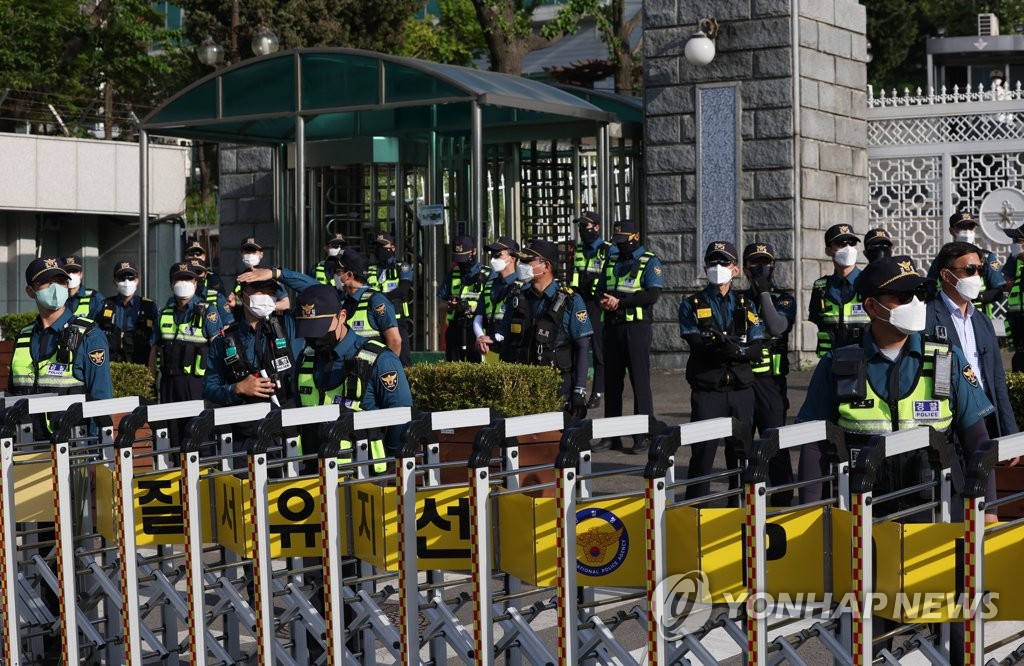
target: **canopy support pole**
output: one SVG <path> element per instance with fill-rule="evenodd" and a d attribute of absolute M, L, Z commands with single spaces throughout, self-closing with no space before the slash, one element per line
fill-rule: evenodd
<path fill-rule="evenodd" d="M 484 157 L 482 131 L 482 110 L 478 102 L 474 100 L 471 105 L 471 169 L 472 223 L 475 227 L 476 246 L 481 249 L 484 244 L 484 218 L 486 185 L 484 175 Z M 481 251 L 478 249 L 478 259 Z"/>
<path fill-rule="evenodd" d="M 140 128 L 139 133 L 139 197 L 140 252 L 139 265 L 143 278 L 144 294 L 156 294 L 156 286 L 149 271 L 148 232 L 148 132 Z"/>
<path fill-rule="evenodd" d="M 611 216 L 612 208 L 610 200 L 610 184 L 611 168 L 609 156 L 609 140 L 608 127 L 605 123 L 598 127 L 597 137 L 598 167 L 597 171 L 599 200 L 597 208 L 607 229 L 613 220 Z"/>
<path fill-rule="evenodd" d="M 298 233 L 297 261 L 298 271 L 304 273 L 307 269 L 307 240 L 308 230 L 306 224 L 306 211 L 305 207 L 306 193 L 305 144 L 305 120 L 303 116 L 297 114 L 296 119 L 295 146 L 295 213 L 296 229 Z"/>

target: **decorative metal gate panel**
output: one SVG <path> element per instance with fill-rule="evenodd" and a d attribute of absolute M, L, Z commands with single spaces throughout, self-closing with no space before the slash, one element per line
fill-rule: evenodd
<path fill-rule="evenodd" d="M 896 251 L 911 255 L 920 267 L 928 267 L 942 245 L 950 240 L 947 221 L 956 210 L 965 209 L 980 217 L 987 197 L 1004 187 L 1024 191 L 1024 92 L 1018 83 L 1014 90 L 945 90 L 929 95 L 904 91 L 903 96 L 869 93 L 868 110 L 870 225 L 885 228 L 893 235 Z M 979 226 L 978 245 L 995 252 L 1000 262 L 1007 260 L 1011 243 L 1001 230 L 1020 225 L 1022 211 L 1006 210 L 1004 214 Z M 1002 302 L 996 308 L 997 316 L 1002 314 Z"/>

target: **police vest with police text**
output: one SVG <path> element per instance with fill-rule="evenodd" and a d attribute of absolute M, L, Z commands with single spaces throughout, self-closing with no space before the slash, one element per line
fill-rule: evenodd
<path fill-rule="evenodd" d="M 816 355 L 822 357 L 836 346 L 848 344 L 859 339 L 861 330 L 871 321 L 864 309 L 861 296 L 854 290 L 852 300 L 843 304 L 836 303 L 827 297 L 828 276 L 817 279 L 813 284 L 812 299 L 817 299 L 819 303 L 821 321 L 817 335 Z"/>
<path fill-rule="evenodd" d="M 624 275 L 619 276 L 614 273 L 617 262 L 605 261 L 605 271 L 606 291 L 617 296 L 634 294 L 644 291 L 642 283 L 643 275 L 650 260 L 656 256 L 651 252 L 644 252 L 639 258 L 638 265 L 635 269 Z M 644 314 L 643 307 L 630 306 L 622 308 L 625 323 L 644 320 Z M 602 312 L 602 319 L 606 320 L 616 317 L 615 313 Z M 630 257 L 619 254 L 618 261 L 628 261 Z"/>
<path fill-rule="evenodd" d="M 92 299 L 96 292 L 94 289 L 81 288 L 75 296 L 78 300 L 74 309 L 73 314 L 79 317 L 89 318 L 90 313 L 90 307 Z"/>
<path fill-rule="evenodd" d="M 929 426 L 939 431 L 946 431 L 952 426 L 953 418 L 949 395 L 936 395 L 936 366 L 949 370 L 952 351 L 948 342 L 935 342 L 925 339 L 923 349 L 923 362 L 914 386 L 906 395 L 888 401 L 882 400 L 871 384 L 870 378 L 865 382 L 866 392 L 863 400 L 853 400 L 839 403 L 838 426 L 847 433 L 858 435 L 884 434 L 917 426 Z M 945 382 L 950 382 L 950 377 L 941 378 Z"/>
<path fill-rule="evenodd" d="M 205 336 L 204 320 L 210 311 L 208 302 L 201 302 L 193 306 L 192 315 L 180 324 L 175 324 L 175 305 L 170 305 L 164 308 L 160 315 L 159 324 L 160 330 L 158 363 L 161 373 L 167 376 L 176 376 L 183 375 L 201 377 L 205 375 L 208 340 Z"/>
<path fill-rule="evenodd" d="M 451 297 L 460 299 L 461 305 L 458 309 L 454 310 L 449 309 L 446 315 L 447 324 L 451 324 L 457 316 L 469 321 L 482 295 L 483 288 L 489 280 L 492 272 L 490 267 L 484 267 L 468 281 L 463 282 L 460 268 L 451 272 Z"/>
<path fill-rule="evenodd" d="M 372 373 L 380 354 L 387 349 L 387 345 L 377 338 L 366 341 L 353 358 L 345 360 L 345 372 L 342 381 L 335 387 L 317 387 L 315 372 L 317 355 L 313 347 L 307 347 L 303 350 L 297 380 L 299 404 L 304 407 L 337 404 L 344 410 L 355 412 L 362 411 L 361 402 L 365 390 L 372 386 Z M 371 456 L 376 459 L 383 458 L 387 455 L 381 438 L 371 440 Z M 374 466 L 374 471 L 381 473 L 386 471 L 386 464 L 377 462 Z M 343 440 L 340 447 L 342 451 L 351 450 L 351 443 Z"/>
<path fill-rule="evenodd" d="M 371 265 L 368 270 L 366 285 L 386 295 L 398 288 L 400 277 L 398 262 L 393 262 L 383 267 L 379 265 Z M 396 319 L 401 319 L 409 316 L 409 305 L 407 301 L 390 299 L 395 306 Z"/>
<path fill-rule="evenodd" d="M 787 375 L 789 370 L 788 357 L 788 346 L 789 336 L 788 332 L 782 335 L 770 338 L 763 347 L 761 358 L 756 362 L 751 362 L 751 370 L 756 375 L 765 375 L 780 376 Z M 778 292 L 773 288 L 770 294 L 773 306 L 777 304 L 782 297 L 793 298 L 787 294 Z"/>
<path fill-rule="evenodd" d="M 148 362 L 150 339 L 156 323 L 148 314 L 153 310 L 149 307 L 154 301 L 141 296 L 134 331 L 124 331 L 114 323 L 114 317 L 120 300 L 120 296 L 111 296 L 104 300 L 97 323 L 108 339 L 111 362 L 130 362 L 143 364 Z M 129 317 L 126 311 L 125 318 Z"/>
<path fill-rule="evenodd" d="M 748 387 L 755 381 L 750 361 L 728 358 L 719 353 L 696 353 L 690 352 L 686 369 L 686 379 L 694 387 L 702 390 L 729 391 Z M 757 317 L 744 294 L 740 293 L 736 295 L 736 303 L 731 321 L 724 330 L 719 326 L 710 303 L 701 291 L 688 297 L 696 318 L 698 329 L 705 335 L 724 335 L 744 343 L 750 326 L 757 322 Z"/>
<path fill-rule="evenodd" d="M 316 266 L 314 270 L 314 278 L 321 284 L 332 284 L 332 280 L 333 276 L 328 276 L 326 272 L 326 261 L 321 261 Z"/>
<path fill-rule="evenodd" d="M 574 255 L 572 277 L 569 285 L 587 299 L 593 296 L 594 287 L 603 272 L 608 261 L 608 256 L 612 243 L 604 240 L 596 249 L 594 256 L 588 258 L 584 252 L 585 245 L 582 243 L 577 246 Z"/>
<path fill-rule="evenodd" d="M 507 316 L 511 317 L 509 328 L 510 334 L 502 343 L 501 360 L 531 365 L 548 365 L 558 368 L 563 374 L 572 370 L 572 356 L 570 342 L 563 329 L 562 322 L 565 310 L 572 300 L 573 290 L 567 287 L 559 287 L 547 308 L 539 314 L 535 314 L 535 302 L 528 299 L 522 294 L 524 286 L 517 283 L 508 296 Z"/>
<path fill-rule="evenodd" d="M 73 375 L 75 357 L 82 342 L 95 325 L 92 320 L 82 317 L 75 317 L 69 321 L 61 331 L 54 353 L 47 358 L 33 361 L 31 353 L 31 340 L 35 323 L 22 328 L 16 340 L 14 352 L 11 363 L 11 382 L 12 392 L 21 393 L 46 392 L 62 395 L 84 393 L 85 389 L 84 382 Z"/>

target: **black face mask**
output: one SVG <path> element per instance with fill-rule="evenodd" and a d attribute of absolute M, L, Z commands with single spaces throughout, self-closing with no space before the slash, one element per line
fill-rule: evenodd
<path fill-rule="evenodd" d="M 335 331 L 329 331 L 325 334 L 317 338 L 307 339 L 308 344 L 318 353 L 325 353 L 330 351 L 337 345 L 338 341 Z"/>
<path fill-rule="evenodd" d="M 474 259 L 471 258 L 465 261 L 461 261 L 457 263 L 458 266 L 463 273 L 469 273 L 473 267 L 475 262 Z"/>
<path fill-rule="evenodd" d="M 385 263 L 395 256 L 395 249 L 381 246 L 375 247 L 375 255 L 378 262 Z"/>
<path fill-rule="evenodd" d="M 599 231 L 592 229 L 586 230 L 580 230 L 580 236 L 583 241 L 588 244 L 592 243 L 597 240 L 600 236 Z"/>
<path fill-rule="evenodd" d="M 880 244 L 866 247 L 864 251 L 866 257 L 869 263 L 884 258 L 892 256 L 892 247 L 884 244 Z"/>
<path fill-rule="evenodd" d="M 773 274 L 773 267 L 769 265 L 754 265 L 749 268 L 750 274 L 752 278 L 762 278 L 770 280 Z"/>
<path fill-rule="evenodd" d="M 621 243 L 615 243 L 620 255 L 632 255 L 635 250 L 639 247 L 639 241 L 629 241 Z"/>

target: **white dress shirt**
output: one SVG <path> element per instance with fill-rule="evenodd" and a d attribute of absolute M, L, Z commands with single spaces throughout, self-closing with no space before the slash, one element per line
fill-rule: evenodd
<path fill-rule="evenodd" d="M 940 292 L 940 297 L 950 313 L 953 324 L 960 342 L 960 346 L 967 360 L 972 367 L 979 384 L 983 387 L 981 360 L 977 347 L 976 339 L 971 318 L 977 312 L 972 303 L 968 302 L 965 312 L 961 312 L 960 306 L 953 302 L 944 292 Z"/>

